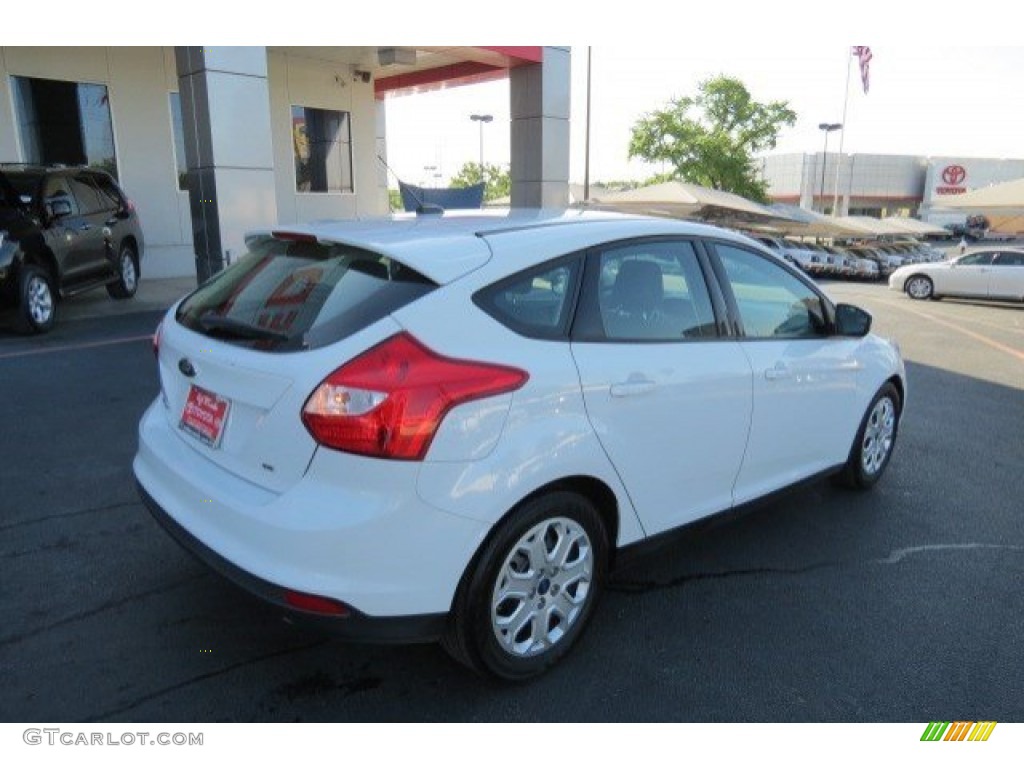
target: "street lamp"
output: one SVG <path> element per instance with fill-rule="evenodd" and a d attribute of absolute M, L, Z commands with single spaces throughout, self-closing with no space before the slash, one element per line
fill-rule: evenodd
<path fill-rule="evenodd" d="M 820 123 L 818 128 L 824 132 L 824 147 L 822 167 L 820 190 L 819 196 L 821 200 L 821 213 L 825 212 L 824 192 L 825 176 L 825 167 L 827 163 L 827 154 L 828 136 L 830 132 L 841 129 L 843 127 L 842 123 Z"/>
<path fill-rule="evenodd" d="M 490 123 L 493 119 L 493 115 L 489 114 L 472 114 L 470 117 L 471 121 L 478 122 L 480 127 L 479 134 L 479 164 L 481 176 L 483 180 L 483 164 L 484 160 L 483 143 L 483 127 L 485 123 Z"/>

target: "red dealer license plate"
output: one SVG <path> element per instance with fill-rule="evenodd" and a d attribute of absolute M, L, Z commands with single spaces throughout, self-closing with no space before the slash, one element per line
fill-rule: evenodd
<path fill-rule="evenodd" d="M 225 422 L 230 406 L 231 401 L 192 384 L 179 423 L 180 428 L 214 449 L 219 445 L 223 432 Z"/>

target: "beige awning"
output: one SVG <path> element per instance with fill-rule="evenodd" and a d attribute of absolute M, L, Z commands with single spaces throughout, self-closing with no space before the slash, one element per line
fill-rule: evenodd
<path fill-rule="evenodd" d="M 936 206 L 955 209 L 967 209 L 975 211 L 990 211 L 994 213 L 1024 213 L 1024 179 L 1017 180 L 981 188 L 959 195 L 944 197 L 941 203 L 935 202 Z"/>
<path fill-rule="evenodd" d="M 947 235 L 949 231 L 942 227 L 915 219 L 900 217 L 889 217 L 887 221 L 902 228 L 906 234 L 925 236 L 928 235 Z"/>
<path fill-rule="evenodd" d="M 908 231 L 897 224 L 890 219 L 881 219 L 865 216 L 848 216 L 846 217 L 841 217 L 841 221 L 862 228 L 865 232 L 875 236 L 898 235 L 907 235 Z"/>
<path fill-rule="evenodd" d="M 792 221 L 789 217 L 735 194 L 684 182 L 673 181 L 625 191 L 592 196 L 588 206 L 597 209 L 675 218 L 701 219 L 730 226 L 769 226 Z"/>
<path fill-rule="evenodd" d="M 791 218 L 793 222 L 781 225 L 777 228 L 784 234 L 790 236 L 823 238 L 840 238 L 865 237 L 873 235 L 873 230 L 857 224 L 845 218 L 838 218 L 790 205 L 777 203 L 772 205 L 772 209 Z"/>

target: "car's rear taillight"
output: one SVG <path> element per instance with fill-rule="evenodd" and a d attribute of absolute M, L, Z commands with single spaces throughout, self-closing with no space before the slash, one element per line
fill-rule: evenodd
<path fill-rule="evenodd" d="M 408 333 L 400 333 L 361 354 L 328 376 L 310 396 L 303 409 L 302 420 L 316 441 L 325 446 L 352 453 L 384 458 L 414 460 L 423 458 L 445 415 L 453 408 L 465 402 L 514 391 L 526 383 L 529 375 L 522 370 L 486 363 L 446 358 L 425 347 Z"/>
<path fill-rule="evenodd" d="M 154 357 L 159 358 L 159 352 L 162 329 L 162 320 L 155 330 L 152 339 L 152 346 Z"/>

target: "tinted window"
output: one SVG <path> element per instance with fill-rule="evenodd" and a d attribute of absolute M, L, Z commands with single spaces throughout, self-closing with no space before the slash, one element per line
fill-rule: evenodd
<path fill-rule="evenodd" d="M 90 176 L 91 181 L 95 184 L 100 196 L 102 207 L 107 210 L 118 209 L 122 208 L 122 200 L 119 192 L 112 180 L 104 176 Z"/>
<path fill-rule="evenodd" d="M 724 268 L 735 298 L 746 336 L 754 338 L 798 338 L 825 335 L 827 327 L 821 299 L 812 289 L 779 265 L 751 252 L 730 245 L 716 244 L 715 248 Z"/>
<path fill-rule="evenodd" d="M 84 215 L 98 212 L 104 210 L 107 206 L 101 199 L 99 194 L 95 187 L 91 184 L 83 177 L 73 177 L 68 180 L 73 194 L 78 203 L 80 213 Z"/>
<path fill-rule="evenodd" d="M 597 315 L 603 335 L 609 341 L 677 341 L 685 339 L 717 336 L 714 316 L 706 285 L 692 243 L 685 241 L 657 241 L 635 243 L 608 249 L 600 253 L 597 283 Z M 590 295 L 588 305 L 594 300 Z"/>
<path fill-rule="evenodd" d="M 71 193 L 67 178 L 60 176 L 47 179 L 44 190 L 44 203 L 49 211 L 53 202 L 60 201 L 65 201 L 70 205 L 72 214 L 78 214 L 78 206 L 74 196 Z"/>
<path fill-rule="evenodd" d="M 25 161 L 36 164 L 88 165 L 106 170 L 116 177 L 117 171 L 109 94 L 106 85 L 82 83 L 16 76 L 12 78 L 15 107 Z"/>
<path fill-rule="evenodd" d="M 475 303 L 500 322 L 516 332 L 529 337 L 544 338 L 557 338 L 565 334 L 578 278 L 580 259 L 570 258 L 529 270 L 504 280 L 478 293 L 474 298 Z"/>
<path fill-rule="evenodd" d="M 177 91 L 169 93 L 174 154 L 176 163 L 177 179 L 177 188 L 182 191 L 188 191 L 187 174 L 187 164 L 185 146 L 183 121 L 180 95 Z"/>
<path fill-rule="evenodd" d="M 959 265 L 970 266 L 988 265 L 992 263 L 994 255 L 992 252 L 980 252 L 961 257 L 955 262 Z"/>
<path fill-rule="evenodd" d="M 1001 266 L 1024 266 L 1024 253 L 1003 252 L 998 254 L 994 264 Z"/>
<path fill-rule="evenodd" d="M 177 310 L 177 321 L 194 331 L 263 350 L 286 351 L 324 346 L 351 335 L 432 290 L 436 285 L 407 266 L 376 253 L 341 245 L 259 238 L 249 241 L 250 251 L 233 266 L 217 275 L 190 295 Z"/>
<path fill-rule="evenodd" d="M 293 106 L 291 119 L 293 149 L 296 177 L 296 189 L 300 192 L 353 192 L 350 116 L 348 112 Z"/>
<path fill-rule="evenodd" d="M 10 201 L 28 205 L 37 199 L 43 176 L 37 173 L 29 173 L 0 171 L 7 182 L 10 186 L 2 185 L 0 189 L 5 199 L 12 193 L 16 197 L 16 201 Z"/>

